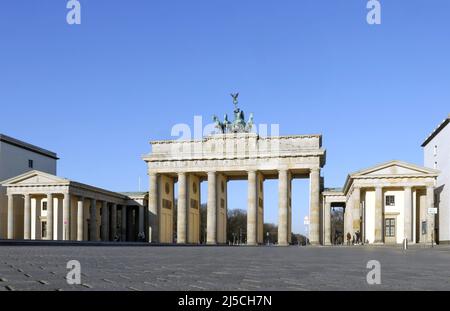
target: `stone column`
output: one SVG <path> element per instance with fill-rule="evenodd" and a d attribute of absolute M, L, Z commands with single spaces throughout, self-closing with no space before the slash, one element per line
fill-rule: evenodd
<path fill-rule="evenodd" d="M 113 242 L 117 234 L 117 206 L 114 202 L 111 207 L 111 229 L 110 229 Z"/>
<path fill-rule="evenodd" d="M 127 235 L 127 207 L 126 205 L 122 205 L 122 209 L 121 213 L 122 217 L 121 222 L 121 241 L 126 241 Z"/>
<path fill-rule="evenodd" d="M 54 238 L 53 233 L 54 229 L 53 222 L 53 216 L 54 212 L 53 207 L 53 194 L 51 193 L 49 194 L 47 194 L 47 239 L 49 240 L 53 240 Z"/>
<path fill-rule="evenodd" d="M 278 224 L 278 245 L 283 246 L 288 246 L 288 170 L 279 170 L 279 198 L 278 219 L 279 217 Z"/>
<path fill-rule="evenodd" d="M 84 235 L 84 197 L 80 197 L 78 200 L 77 205 L 77 241 L 83 241 Z"/>
<path fill-rule="evenodd" d="M 148 218 L 149 227 L 148 234 L 149 242 L 158 243 L 159 241 L 158 215 L 158 184 L 157 180 L 158 178 L 157 174 L 151 173 L 149 175 L 150 190 L 149 188 L 148 212 Z"/>
<path fill-rule="evenodd" d="M 311 244 L 315 245 L 319 244 L 320 234 L 320 214 L 319 216 L 320 210 L 320 168 L 311 169 L 310 176 L 310 221 L 309 232 L 310 230 L 309 239 Z"/>
<path fill-rule="evenodd" d="M 351 196 L 347 198 L 347 200 L 344 212 L 344 239 L 346 242 L 346 237 L 349 232 L 353 237 L 353 201 L 351 197 Z"/>
<path fill-rule="evenodd" d="M 207 212 L 207 244 L 217 244 L 217 201 L 216 188 L 217 190 L 216 183 L 216 172 L 208 172 L 208 189 Z"/>
<path fill-rule="evenodd" d="M 375 192 L 375 243 L 382 243 L 384 242 L 383 229 L 384 226 L 383 221 L 384 223 L 383 207 L 384 203 L 383 202 L 383 191 L 381 187 L 376 187 Z"/>
<path fill-rule="evenodd" d="M 324 217 L 324 245 L 331 245 L 331 203 L 327 202 L 325 202 L 324 207 L 324 211 L 323 213 Z"/>
<path fill-rule="evenodd" d="M 358 187 L 354 187 L 353 192 L 353 197 L 352 195 L 353 201 L 353 221 L 352 225 L 353 229 L 353 233 L 354 231 L 356 233 L 358 230 L 361 238 L 362 231 L 361 226 L 361 189 Z"/>
<path fill-rule="evenodd" d="M 27 240 L 31 239 L 31 198 L 29 194 L 25 194 L 24 197 L 24 239 Z"/>
<path fill-rule="evenodd" d="M 412 240 L 412 211 L 413 207 L 412 200 L 412 188 L 410 187 L 405 187 L 404 190 L 404 205 L 405 203 L 404 212 L 404 238 L 406 238 L 410 243 Z"/>
<path fill-rule="evenodd" d="M 185 244 L 187 241 L 187 218 L 188 212 L 187 214 L 188 209 L 187 196 L 187 190 L 186 173 L 182 172 L 178 174 L 178 194 L 177 217 L 177 244 Z"/>
<path fill-rule="evenodd" d="M 65 240 L 70 240 L 70 198 L 71 200 L 70 194 L 66 193 L 65 195 L 64 193 L 63 206 L 63 213 L 62 222 L 63 230 L 62 239 Z"/>
<path fill-rule="evenodd" d="M 108 203 L 105 201 L 103 201 L 102 204 L 101 227 L 102 225 L 102 241 L 109 241 L 109 220 Z"/>
<path fill-rule="evenodd" d="M 41 240 L 42 238 L 42 232 L 41 217 L 42 199 L 40 198 L 36 198 L 35 218 L 35 240 Z"/>
<path fill-rule="evenodd" d="M 90 222 L 89 220 L 90 228 L 90 241 L 97 241 L 97 226 L 96 203 L 96 199 L 91 199 L 90 214 Z"/>
<path fill-rule="evenodd" d="M 139 228 L 139 232 L 137 233 L 145 233 L 144 230 L 144 207 L 140 205 L 138 208 L 139 211 L 138 216 Z M 140 242 L 142 242 L 141 240 Z"/>
<path fill-rule="evenodd" d="M 256 175 L 256 171 L 248 171 L 248 200 L 247 223 L 247 245 L 257 245 L 257 215 L 258 211 L 257 200 L 257 188 Z"/>
<path fill-rule="evenodd" d="M 134 232 L 133 228 L 134 216 L 135 212 L 134 214 L 135 207 L 133 206 L 127 206 L 127 210 L 126 227 L 126 241 L 130 241 L 130 242 L 134 241 Z"/>
<path fill-rule="evenodd" d="M 7 224 L 7 238 L 10 239 L 14 239 L 14 210 L 13 206 L 14 202 L 14 196 L 11 194 L 9 194 L 8 197 Z"/>
<path fill-rule="evenodd" d="M 432 186 L 428 186 L 426 192 L 427 207 L 425 210 L 427 222 L 427 242 L 431 243 L 436 241 L 435 232 L 434 233 L 435 221 L 435 215 L 428 212 L 429 207 L 430 208 L 435 208 L 434 193 L 434 187 Z"/>

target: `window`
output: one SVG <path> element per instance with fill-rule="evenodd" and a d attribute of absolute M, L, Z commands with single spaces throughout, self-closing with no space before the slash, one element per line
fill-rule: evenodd
<path fill-rule="evenodd" d="M 47 202 L 43 202 L 42 205 L 42 209 L 43 211 L 47 211 Z"/>
<path fill-rule="evenodd" d="M 395 237 L 395 218 L 389 218 L 385 219 L 385 236 L 388 237 Z"/>
<path fill-rule="evenodd" d="M 438 168 L 438 164 L 436 160 L 434 163 L 434 169 L 437 169 Z"/>
<path fill-rule="evenodd" d="M 29 168 L 33 168 L 34 162 L 33 164 L 33 160 L 28 160 L 28 166 Z"/>
<path fill-rule="evenodd" d="M 163 199 L 162 202 L 162 207 L 166 209 L 172 209 L 172 201 L 165 199 Z"/>
<path fill-rule="evenodd" d="M 47 222 L 45 221 L 42 222 L 41 231 L 41 237 L 43 238 L 47 237 Z"/>
<path fill-rule="evenodd" d="M 193 209 L 197 209 L 197 210 L 199 209 L 198 202 L 197 200 L 193 199 L 190 200 L 190 205 L 192 206 L 189 206 Z"/>
<path fill-rule="evenodd" d="M 422 226 L 421 230 L 422 228 L 421 232 L 422 230 L 422 235 L 426 235 L 427 233 L 427 221 L 422 221 Z"/>
<path fill-rule="evenodd" d="M 436 144 L 434 147 L 434 155 L 436 158 L 437 155 L 437 151 L 438 147 Z"/>
<path fill-rule="evenodd" d="M 387 195 L 389 196 L 386 196 L 386 204 L 384 205 L 389 206 L 395 206 L 395 196 L 391 195 Z"/>

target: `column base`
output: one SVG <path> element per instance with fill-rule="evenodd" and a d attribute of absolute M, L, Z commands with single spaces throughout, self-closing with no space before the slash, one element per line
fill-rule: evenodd
<path fill-rule="evenodd" d="M 284 247 L 290 246 L 289 245 L 289 243 L 278 243 L 277 246 Z"/>

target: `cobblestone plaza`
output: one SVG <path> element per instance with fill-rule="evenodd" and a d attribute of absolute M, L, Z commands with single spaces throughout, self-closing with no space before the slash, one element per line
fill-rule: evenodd
<path fill-rule="evenodd" d="M 97 290 L 143 291 L 166 290 L 198 291 L 209 290 L 246 290 L 250 291 L 279 290 L 300 291 L 319 290 L 450 290 L 450 247 L 415 248 L 404 251 L 400 248 L 374 247 L 300 247 L 292 246 L 287 248 L 273 247 L 178 247 L 132 246 L 123 247 L 109 246 L 0 246 L 0 291 L 17 290 L 84 290 L 88 291 Z M 68 272 L 66 265 L 69 260 L 78 260 L 81 265 L 81 285 L 68 285 L 65 278 Z M 369 260 L 378 260 L 381 265 L 381 285 L 368 285 L 366 278 L 369 271 L 366 267 Z"/>

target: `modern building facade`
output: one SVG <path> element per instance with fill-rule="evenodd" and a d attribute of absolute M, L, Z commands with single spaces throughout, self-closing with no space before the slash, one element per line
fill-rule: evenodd
<path fill-rule="evenodd" d="M 440 174 L 437 179 L 435 194 L 435 201 L 438 212 L 436 219 L 436 225 L 439 230 L 437 231 L 438 239 L 441 244 L 450 244 L 450 124 L 450 114 L 432 133 L 424 142 L 422 145 L 424 152 L 424 165 L 427 167 L 436 169 L 440 171 Z"/>
<path fill-rule="evenodd" d="M 8 179 L 34 169 L 51 174 L 56 175 L 57 171 L 57 162 L 58 158 L 56 153 L 19 140 L 3 134 L 0 134 L 0 181 Z M 6 188 L 0 185 L 0 238 L 7 238 L 7 203 Z M 21 223 L 17 223 L 16 228 L 20 228 Z"/>

